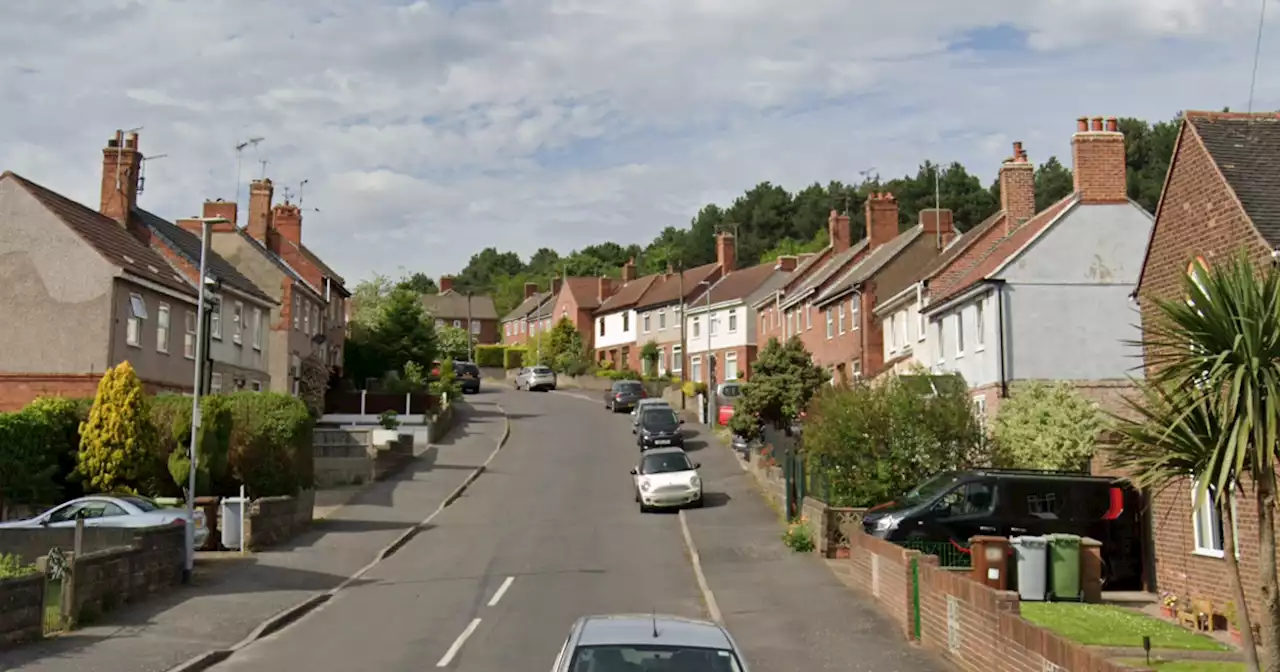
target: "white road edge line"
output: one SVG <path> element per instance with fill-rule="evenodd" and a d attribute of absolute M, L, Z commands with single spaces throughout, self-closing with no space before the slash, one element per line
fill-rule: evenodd
<path fill-rule="evenodd" d="M 466 641 L 474 632 L 481 622 L 481 618 L 474 618 L 453 643 L 436 665 L 436 667 L 442 668 L 448 666 L 459 652 Z"/>
<path fill-rule="evenodd" d="M 700 556 L 695 545 L 687 522 L 685 509 L 678 512 L 683 538 L 690 556 L 697 583 L 706 604 L 708 612 L 712 620 L 718 624 L 723 625 L 723 618 L 713 593 L 710 588 L 701 565 Z"/>
<path fill-rule="evenodd" d="M 486 605 L 489 607 L 493 607 L 497 605 L 500 600 L 511 586 L 515 578 L 514 576 L 508 576 L 503 582 Z"/>

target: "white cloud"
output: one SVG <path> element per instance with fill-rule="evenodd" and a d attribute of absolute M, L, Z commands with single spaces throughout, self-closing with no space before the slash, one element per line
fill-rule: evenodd
<path fill-rule="evenodd" d="M 175 3 L 156 0 L 6 0 L 0 18 L 0 169 L 12 169 L 91 205 L 96 203 L 100 148 L 115 129 L 142 126 L 143 152 L 169 155 L 149 166 L 144 206 L 171 217 L 192 215 L 206 197 L 230 197 L 237 170 L 233 145 L 255 135 L 267 140 L 243 156 L 242 181 L 265 170 L 280 186 L 307 183 L 305 240 L 349 278 L 406 268 L 437 275 L 458 270 L 473 252 L 490 245 L 527 254 L 542 246 L 566 250 L 606 240 L 645 243 L 666 225 L 683 226 L 707 200 L 723 202 L 765 179 L 794 189 L 814 180 L 853 179 L 870 167 L 886 177 L 913 170 L 922 160 L 958 160 L 989 180 L 1012 139 L 1024 140 L 1033 160 L 1068 156 L 1075 116 L 1103 114 L 1165 119 L 1180 109 L 1244 108 L 1259 6 L 1255 0 L 921 0 L 893 3 L 840 0 L 418 0 L 227 0 L 216 3 Z M 1265 42 L 1256 108 L 1280 108 L 1280 77 L 1272 66 L 1280 55 L 1280 33 Z M 979 28 L 996 37 L 1020 30 L 1029 49 L 950 49 Z"/>

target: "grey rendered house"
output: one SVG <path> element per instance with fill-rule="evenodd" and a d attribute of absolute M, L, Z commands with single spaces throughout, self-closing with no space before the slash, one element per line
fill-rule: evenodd
<path fill-rule="evenodd" d="M 196 308 L 195 290 L 164 258 L 130 233 L 126 217 L 114 219 L 10 172 L 0 174 L 0 278 L 6 290 L 0 294 L 0 335 L 6 347 L 0 349 L 0 410 L 17 410 L 41 394 L 91 398 L 105 369 L 128 360 L 149 392 L 187 392 L 193 388 L 194 352 L 189 357 L 183 327 Z M 114 175 L 104 176 L 103 211 L 122 194 L 104 187 L 116 184 Z M 137 194 L 125 179 L 122 191 L 130 205 Z M 136 146 L 136 137 L 117 137 L 115 146 Z"/>
<path fill-rule="evenodd" d="M 206 288 L 207 305 L 205 331 L 209 336 L 204 390 L 213 393 L 247 390 L 261 391 L 270 389 L 270 343 L 268 321 L 279 304 L 220 255 L 212 251 L 205 271 L 217 284 L 216 288 Z M 149 234 L 151 246 L 167 258 L 193 285 L 198 281 L 201 249 L 201 222 L 188 220 L 183 227 L 140 209 L 135 209 L 133 215 L 137 226 Z M 196 316 L 191 315 L 184 326 L 188 333 L 194 333 Z"/>

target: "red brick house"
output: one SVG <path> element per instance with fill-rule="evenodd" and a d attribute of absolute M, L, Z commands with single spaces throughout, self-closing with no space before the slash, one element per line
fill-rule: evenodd
<path fill-rule="evenodd" d="M 796 256 L 781 256 L 776 260 L 729 273 L 690 297 L 684 306 L 684 327 L 688 330 L 686 339 L 689 379 L 716 385 L 734 379 L 749 380 L 759 345 L 758 321 L 750 304 L 762 297 L 770 295 L 789 280 L 798 265 Z M 682 366 L 679 341 L 660 347 L 659 372 L 680 374 Z M 708 353 L 715 358 L 714 376 L 709 375 Z M 667 353 L 675 355 L 668 360 Z"/>
<path fill-rule="evenodd" d="M 552 327 L 562 319 L 569 319 L 581 335 L 583 343 L 587 350 L 594 352 L 595 344 L 594 314 L 601 304 L 608 299 L 617 288 L 617 283 L 606 277 L 569 277 L 564 279 L 552 278 L 552 297 L 549 310 L 552 323 Z"/>
<path fill-rule="evenodd" d="M 434 317 L 437 328 L 447 325 L 466 330 L 470 333 L 478 344 L 495 344 L 500 342 L 499 318 L 492 298 L 486 295 L 476 295 L 460 292 L 454 288 L 454 276 L 440 276 L 438 294 L 427 294 L 422 297 L 424 308 Z"/>
<path fill-rule="evenodd" d="M 518 346 L 537 341 L 540 336 L 545 337 L 555 323 L 551 316 L 557 294 L 562 281 L 557 277 L 552 280 L 550 290 L 545 292 L 539 291 L 538 283 L 525 283 L 523 301 L 505 316 L 501 320 L 501 339 L 503 344 Z"/>
<path fill-rule="evenodd" d="M 621 284 L 594 312 L 594 345 L 597 361 L 608 362 L 615 368 L 629 368 L 637 371 L 641 370 L 640 350 L 642 344 L 636 340 L 641 329 L 639 308 L 663 305 L 689 297 L 698 290 L 701 282 L 713 282 L 720 277 L 720 261 L 702 265 L 679 273 L 670 271 L 637 278 L 635 260 L 629 260 L 622 268 Z M 680 296 L 681 285 L 684 289 L 684 296 Z"/>
<path fill-rule="evenodd" d="M 1176 300 L 1182 292 L 1182 284 L 1192 264 L 1200 261 L 1209 266 L 1244 249 L 1258 266 L 1276 263 L 1280 248 L 1280 204 L 1274 197 L 1280 181 L 1280 118 L 1274 113 L 1257 114 L 1185 112 L 1159 205 L 1137 291 L 1143 325 L 1160 319 L 1154 299 Z M 1223 556 L 1223 523 L 1210 506 L 1195 506 L 1190 480 L 1155 493 L 1151 505 L 1157 588 L 1184 596 L 1210 598 L 1219 606 L 1232 598 Z M 1236 540 L 1241 572 L 1252 616 L 1260 613 L 1255 577 L 1258 571 L 1257 517 L 1251 492 L 1238 496 Z"/>

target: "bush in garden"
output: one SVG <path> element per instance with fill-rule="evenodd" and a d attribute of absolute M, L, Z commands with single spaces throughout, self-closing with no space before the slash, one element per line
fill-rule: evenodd
<path fill-rule="evenodd" d="M 202 421 L 197 446 L 197 495 L 227 495 L 235 493 L 236 486 L 228 480 L 228 455 L 233 427 L 231 407 L 225 395 L 209 395 L 201 398 Z M 186 396 L 173 394 L 161 394 L 152 400 L 152 420 L 158 435 L 157 456 L 164 461 L 165 467 L 172 478 L 171 488 L 176 488 L 176 494 L 184 494 L 188 484 L 192 399 Z M 169 492 L 157 492 L 149 494 L 164 495 Z"/>
<path fill-rule="evenodd" d="M 437 396 L 447 394 L 451 400 L 461 395 L 461 391 L 460 387 L 457 383 L 453 362 L 452 360 L 446 360 L 441 364 L 439 379 L 431 384 L 430 389 L 430 393 Z"/>
<path fill-rule="evenodd" d="M 526 353 L 523 348 L 515 347 L 511 347 L 504 350 L 504 363 L 503 365 L 505 369 L 515 369 L 522 368 L 526 359 Z"/>
<path fill-rule="evenodd" d="M 996 458 L 1001 467 L 1075 471 L 1087 469 L 1095 451 L 1098 438 L 1104 428 L 1104 417 L 1095 404 L 1084 398 L 1070 383 L 1062 382 L 1051 384 L 1036 381 L 1019 386 L 1011 397 L 1001 403 L 994 423 L 993 436 L 996 446 Z"/>
<path fill-rule="evenodd" d="M 267 392 L 237 392 L 226 397 L 232 418 L 228 464 L 230 476 L 245 486 L 251 497 L 295 495 L 302 489 L 310 488 L 315 480 L 312 453 L 312 433 L 314 421 L 303 402 L 287 394 Z"/>
<path fill-rule="evenodd" d="M 506 346 L 500 345 L 478 345 L 474 347 L 475 364 L 481 367 L 489 367 L 496 368 L 505 366 L 505 358 Z"/>
<path fill-rule="evenodd" d="M 62 498 L 67 499 L 83 495 L 76 473 L 80 443 L 80 426 L 88 417 L 94 401 L 90 398 L 69 398 L 57 396 L 37 397 L 21 413 L 34 416 L 46 433 L 46 443 L 49 455 L 55 455 L 58 462 L 57 483 L 62 486 Z"/>
<path fill-rule="evenodd" d="M 0 510 L 8 503 L 31 504 L 44 504 L 58 501 L 63 493 L 59 481 L 59 455 L 45 441 L 49 433 L 36 416 L 22 412 L 0 414 Z"/>
<path fill-rule="evenodd" d="M 150 401 L 131 365 L 126 361 L 106 371 L 99 383 L 92 409 L 80 429 L 81 443 L 78 458 L 78 470 L 87 492 L 104 492 L 121 490 L 145 493 L 155 488 L 162 476 L 167 478 L 163 471 L 158 473 L 154 461 L 156 438 L 150 415 Z"/>

